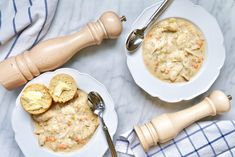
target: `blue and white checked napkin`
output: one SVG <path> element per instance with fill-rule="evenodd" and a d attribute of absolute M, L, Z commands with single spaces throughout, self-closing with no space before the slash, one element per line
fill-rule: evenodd
<path fill-rule="evenodd" d="M 128 132 L 122 135 L 117 139 L 116 143 L 116 147 L 117 151 L 123 153 L 135 156 L 136 157 L 235 157 L 235 121 L 209 121 L 207 122 L 203 122 L 197 123 L 183 130 L 176 138 L 172 140 L 167 143 L 156 146 L 147 152 L 144 152 L 142 147 L 136 134 L 134 130 Z"/>
<path fill-rule="evenodd" d="M 24 51 L 30 49 L 34 45 L 39 42 L 42 37 L 46 34 L 53 19 L 54 15 L 56 11 L 58 0 L 19 0 L 21 1 L 13 0 L 0 0 L 0 61 L 5 59 L 9 57 L 23 52 Z"/>

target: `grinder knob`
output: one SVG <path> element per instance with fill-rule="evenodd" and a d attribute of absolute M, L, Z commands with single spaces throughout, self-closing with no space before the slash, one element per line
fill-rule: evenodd
<path fill-rule="evenodd" d="M 107 38 L 113 39 L 118 37 L 122 31 L 122 22 L 121 24 L 120 20 L 122 21 L 126 21 L 126 20 L 125 16 L 122 16 L 121 18 L 114 13 L 114 12 L 109 11 L 104 13 L 103 13 L 100 18 L 101 24 L 102 22 L 104 26 L 107 33 L 106 39 Z"/>

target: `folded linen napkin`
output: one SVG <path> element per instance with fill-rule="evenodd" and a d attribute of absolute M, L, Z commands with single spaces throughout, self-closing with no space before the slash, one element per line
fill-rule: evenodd
<path fill-rule="evenodd" d="M 54 15 L 56 11 L 58 0 L 23 0 L 19 1 L 13 0 L 1 0 L 0 3 L 0 61 L 29 49 L 34 45 L 39 42 L 42 37 L 46 34 L 53 19 Z"/>
<path fill-rule="evenodd" d="M 183 157 L 181 156 L 188 157 L 235 157 L 235 121 L 231 121 L 211 121 L 195 123 L 195 124 L 183 130 L 177 137 L 170 141 L 164 144 L 159 145 L 154 147 L 147 152 L 144 152 L 142 147 L 136 134 L 134 130 L 129 131 L 118 138 L 116 142 L 116 147 L 117 151 L 123 153 L 135 156 L 136 157 Z"/>

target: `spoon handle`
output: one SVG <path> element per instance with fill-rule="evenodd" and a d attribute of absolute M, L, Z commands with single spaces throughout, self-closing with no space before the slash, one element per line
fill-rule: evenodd
<path fill-rule="evenodd" d="M 112 141 L 112 139 L 110 135 L 107 127 L 103 119 L 104 118 L 101 118 L 102 126 L 103 130 L 105 134 L 108 145 L 111 152 L 112 157 L 117 157 L 117 155 L 114 145 Z"/>
<path fill-rule="evenodd" d="M 154 23 L 156 19 L 166 10 L 173 0 L 164 0 L 163 2 L 159 7 L 150 18 L 145 28 L 148 28 L 151 24 L 152 26 L 153 21 Z"/>

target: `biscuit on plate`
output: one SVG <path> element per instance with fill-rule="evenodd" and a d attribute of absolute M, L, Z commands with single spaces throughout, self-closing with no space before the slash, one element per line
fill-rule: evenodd
<path fill-rule="evenodd" d="M 76 95 L 77 87 L 75 80 L 70 75 L 66 74 L 56 74 L 51 80 L 49 86 L 49 93 L 50 93 L 52 97 L 55 102 L 63 103 L 68 101 L 72 99 Z"/>
<path fill-rule="evenodd" d="M 40 114 L 48 110 L 50 107 L 52 103 L 52 98 L 50 95 L 47 87 L 41 84 L 30 84 L 24 89 L 21 95 L 20 100 L 21 104 L 26 111 L 31 114 Z"/>

